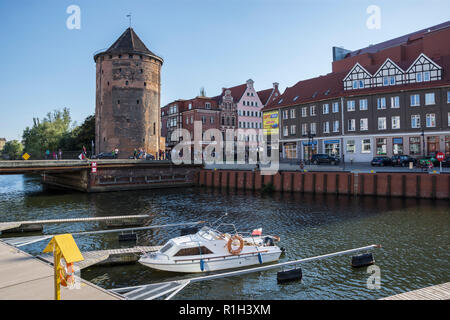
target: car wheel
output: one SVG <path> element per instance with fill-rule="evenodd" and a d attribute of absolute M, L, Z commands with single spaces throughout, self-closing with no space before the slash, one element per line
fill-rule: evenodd
<path fill-rule="evenodd" d="M 313 162 L 314 165 L 318 165 L 318 161 L 316 160 L 314 161 Z"/>
<path fill-rule="evenodd" d="M 335 165 L 337 163 L 335 161 L 331 161 L 331 165 Z"/>

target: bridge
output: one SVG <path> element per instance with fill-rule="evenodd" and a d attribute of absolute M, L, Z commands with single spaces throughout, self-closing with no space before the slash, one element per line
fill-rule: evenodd
<path fill-rule="evenodd" d="M 97 192 L 171 187 L 184 187 L 196 184 L 197 176 L 202 167 L 201 165 L 176 165 L 167 160 L 101 159 L 94 160 L 34 160 L 0 161 L 0 174 L 41 174 L 41 181 L 45 186 L 53 188 L 66 188 L 86 192 Z"/>

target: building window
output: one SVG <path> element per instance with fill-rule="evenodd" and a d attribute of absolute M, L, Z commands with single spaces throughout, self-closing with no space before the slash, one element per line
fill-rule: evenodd
<path fill-rule="evenodd" d="M 386 130 L 386 117 L 379 117 L 378 120 L 378 130 Z"/>
<path fill-rule="evenodd" d="M 211 116 L 210 119 L 210 123 L 213 124 L 214 122 L 214 117 Z"/>
<path fill-rule="evenodd" d="M 409 140 L 409 154 L 412 155 L 417 155 L 421 153 L 420 150 L 420 138 L 418 137 L 410 137 Z"/>
<path fill-rule="evenodd" d="M 371 144 L 370 139 L 363 139 L 362 142 L 362 146 L 361 153 L 370 153 L 371 151 Z"/>
<path fill-rule="evenodd" d="M 364 81 L 363 80 L 359 80 L 359 88 L 364 88 Z"/>
<path fill-rule="evenodd" d="M 333 132 L 338 132 L 339 130 L 339 120 L 335 120 L 333 123 Z"/>
<path fill-rule="evenodd" d="M 188 108 L 190 111 L 192 108 L 192 103 L 189 103 Z"/>
<path fill-rule="evenodd" d="M 329 112 L 329 104 L 323 104 L 323 114 L 328 114 Z"/>
<path fill-rule="evenodd" d="M 393 138 L 393 154 L 395 155 L 399 155 L 403 154 L 403 138 L 399 137 L 401 138 Z"/>
<path fill-rule="evenodd" d="M 347 101 L 347 111 L 355 111 L 355 102 L 354 100 L 351 100 Z"/>
<path fill-rule="evenodd" d="M 423 81 L 430 81 L 430 73 L 429 71 L 425 71 L 424 73 L 423 71 Z"/>
<path fill-rule="evenodd" d="M 383 86 L 388 86 L 389 84 L 389 78 L 387 77 L 383 77 Z"/>
<path fill-rule="evenodd" d="M 427 114 L 426 117 L 426 127 L 435 127 L 436 125 L 435 114 Z"/>
<path fill-rule="evenodd" d="M 355 131 L 355 121 L 357 120 L 353 119 L 349 119 L 348 122 L 348 131 Z"/>
<path fill-rule="evenodd" d="M 447 103 L 450 103 L 450 91 L 447 91 Z"/>
<path fill-rule="evenodd" d="M 400 106 L 400 97 L 398 96 L 393 96 L 395 97 L 391 97 L 391 108 L 399 108 Z"/>
<path fill-rule="evenodd" d="M 448 126 L 450 126 L 450 111 L 448 114 Z"/>
<path fill-rule="evenodd" d="M 395 85 L 396 84 L 396 80 L 395 76 L 391 76 L 390 79 L 390 85 Z"/>
<path fill-rule="evenodd" d="M 434 154 L 440 149 L 439 146 L 439 137 L 437 136 L 428 136 L 427 139 L 427 155 Z"/>
<path fill-rule="evenodd" d="M 368 130 L 368 118 L 364 118 L 360 119 L 360 131 L 364 131 Z"/>
<path fill-rule="evenodd" d="M 205 103 L 205 108 L 207 109 L 211 109 L 211 104 L 209 103 Z"/>
<path fill-rule="evenodd" d="M 378 110 L 382 109 L 386 109 L 386 98 L 384 97 L 380 98 L 377 98 L 377 108 Z"/>
<path fill-rule="evenodd" d="M 411 115 L 411 128 L 420 128 L 420 115 Z"/>
<path fill-rule="evenodd" d="M 124 83 L 127 85 L 130 83 L 127 81 Z"/>
<path fill-rule="evenodd" d="M 310 106 L 310 114 L 311 116 L 315 116 L 316 114 L 316 106 Z"/>
<path fill-rule="evenodd" d="M 307 117 L 307 107 L 302 107 L 302 117 Z"/>
<path fill-rule="evenodd" d="M 283 119 L 289 119 L 288 114 L 288 110 L 283 110 Z"/>
<path fill-rule="evenodd" d="M 393 129 L 400 129 L 400 116 L 393 116 L 391 119 L 392 130 Z"/>
<path fill-rule="evenodd" d="M 328 133 L 330 132 L 330 128 L 329 123 L 330 125 L 329 121 L 325 121 L 327 122 L 324 122 L 323 131 L 324 133 Z"/>
<path fill-rule="evenodd" d="M 410 96 L 410 106 L 420 106 L 420 98 L 419 94 L 415 94 Z"/>
<path fill-rule="evenodd" d="M 358 87 L 358 82 L 359 81 L 355 80 L 353 82 L 353 89 L 357 89 Z"/>
<path fill-rule="evenodd" d="M 434 105 L 435 103 L 435 94 L 433 93 L 426 93 L 425 96 L 425 105 Z"/>
<path fill-rule="evenodd" d="M 296 133 L 296 125 L 291 125 L 290 127 L 290 131 L 291 135 L 295 135 Z"/>
<path fill-rule="evenodd" d="M 376 154 L 379 155 L 386 155 L 387 153 L 387 139 L 385 138 L 377 138 L 376 141 Z"/>
<path fill-rule="evenodd" d="M 421 82 L 423 81 L 422 77 L 422 73 L 421 72 L 417 72 L 419 73 L 416 73 L 416 82 Z"/>
<path fill-rule="evenodd" d="M 303 123 L 302 126 L 302 135 L 307 135 L 307 123 Z"/>
<path fill-rule="evenodd" d="M 290 112 L 290 117 L 291 119 L 295 119 L 296 118 L 295 109 L 291 109 Z"/>
<path fill-rule="evenodd" d="M 339 112 L 339 102 L 333 102 L 333 113 Z M 450 93 L 449 96 L 450 98 Z M 450 99 L 449 102 L 450 104 Z"/>
<path fill-rule="evenodd" d="M 288 136 L 288 126 L 284 126 L 284 130 L 283 133 L 284 131 L 284 136 Z"/>
<path fill-rule="evenodd" d="M 349 153 L 355 153 L 355 140 L 348 140 L 346 144 L 346 152 Z"/>
<path fill-rule="evenodd" d="M 310 126 L 310 130 L 311 134 L 316 134 L 316 123 L 311 123 Z"/>
<path fill-rule="evenodd" d="M 359 101 L 359 109 L 362 110 L 368 110 L 368 100 L 366 99 L 362 99 L 360 100 Z"/>

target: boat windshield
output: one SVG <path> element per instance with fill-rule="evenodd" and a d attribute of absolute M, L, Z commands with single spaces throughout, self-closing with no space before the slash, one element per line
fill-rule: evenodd
<path fill-rule="evenodd" d="M 173 245 L 173 243 L 172 242 L 168 242 L 167 244 L 163 246 L 160 250 L 161 253 L 164 253 L 170 249 Z"/>
<path fill-rule="evenodd" d="M 218 238 L 219 237 L 219 233 L 216 231 L 208 227 L 205 226 L 199 230 L 198 233 L 199 236 L 207 240 L 214 240 Z"/>

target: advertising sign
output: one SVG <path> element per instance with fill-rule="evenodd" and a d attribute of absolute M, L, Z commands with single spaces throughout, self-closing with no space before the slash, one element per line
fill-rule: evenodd
<path fill-rule="evenodd" d="M 269 112 L 265 112 L 263 115 L 263 135 L 279 134 L 279 112 L 277 111 L 273 111 Z"/>

